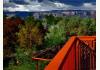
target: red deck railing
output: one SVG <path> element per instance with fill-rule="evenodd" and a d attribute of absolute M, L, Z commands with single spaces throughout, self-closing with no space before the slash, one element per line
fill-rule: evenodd
<path fill-rule="evenodd" d="M 96 70 L 96 37 L 94 36 L 82 36 L 78 37 L 74 36 L 70 38 L 64 46 L 57 54 L 52 60 L 44 69 L 45 70 Z M 35 58 L 31 58 L 36 61 L 42 61 L 40 60 L 44 61 L 47 60 L 45 61 L 50 61 L 49 59 Z M 38 63 L 36 65 L 36 70 L 39 70 Z"/>
<path fill-rule="evenodd" d="M 36 58 L 32 57 L 32 60 L 36 61 L 35 70 L 40 70 L 39 63 L 39 61 L 43 61 L 50 62 L 52 60 L 50 59 L 39 58 Z"/>
<path fill-rule="evenodd" d="M 71 37 L 69 40 L 64 46 L 53 59 L 45 68 L 45 70 L 96 70 L 96 49 L 95 51 L 96 45 L 96 37 L 94 36 L 85 36 L 77 37 L 73 36 L 75 37 Z"/>

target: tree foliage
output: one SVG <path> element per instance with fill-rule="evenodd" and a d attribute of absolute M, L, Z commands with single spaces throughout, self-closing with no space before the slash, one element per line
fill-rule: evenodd
<path fill-rule="evenodd" d="M 16 43 L 16 39 L 17 41 L 16 36 L 16 32 L 18 32 L 19 31 L 18 26 L 19 24 L 23 24 L 25 22 L 20 18 L 14 18 L 10 17 L 12 18 L 6 18 L 5 16 L 4 20 L 3 31 L 3 35 L 4 41 L 3 39 L 4 45 L 3 49 L 4 47 L 4 57 L 9 55 L 9 57 L 12 53 L 13 51 L 14 53 L 15 48 L 14 47 Z"/>
<path fill-rule="evenodd" d="M 19 32 L 17 34 L 18 37 L 18 41 L 21 47 L 32 47 L 32 45 L 39 45 L 37 46 L 42 45 L 42 43 L 43 37 L 41 36 L 43 36 L 39 28 L 35 23 L 33 17 L 28 17 L 26 21 L 25 20 L 25 25 L 21 25 L 19 26 L 20 28 Z"/>
<path fill-rule="evenodd" d="M 48 33 L 46 34 L 45 39 L 46 44 L 50 47 L 55 46 L 62 43 L 66 40 L 66 33 L 64 27 L 59 25 L 55 25 L 51 26 L 48 30 Z"/>
<path fill-rule="evenodd" d="M 38 51 L 42 49 L 42 48 L 46 48 L 56 46 L 57 48 L 60 44 L 64 44 L 67 41 L 70 36 L 74 35 L 81 36 L 90 35 L 95 35 L 96 31 L 96 20 L 94 18 L 86 17 L 72 16 L 60 17 L 56 17 L 52 15 L 47 15 L 42 19 L 36 19 L 32 16 L 28 16 L 27 18 L 23 20 L 18 17 L 16 17 L 6 18 L 9 16 L 4 16 L 4 48 L 4 56 L 9 56 L 13 53 L 14 54 L 17 61 L 17 65 L 16 66 L 15 61 L 11 60 L 9 64 L 7 69 L 4 70 L 33 70 L 31 69 L 35 67 L 33 67 L 35 62 L 32 62 L 31 58 L 32 56 L 32 52 L 36 52 L 38 47 L 39 49 Z M 39 62 L 42 64 L 46 64 L 48 63 Z M 42 66 L 44 67 L 44 65 L 39 65 Z M 17 47 L 17 48 L 15 47 L 16 45 Z"/>

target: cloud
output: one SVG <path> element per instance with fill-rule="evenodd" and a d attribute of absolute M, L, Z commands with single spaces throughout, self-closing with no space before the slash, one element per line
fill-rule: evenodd
<path fill-rule="evenodd" d="M 29 2 L 29 4 L 28 5 L 20 5 L 20 4 L 15 4 L 15 3 L 12 3 L 13 5 L 11 5 L 7 7 L 4 6 L 4 11 L 12 11 L 13 12 L 13 11 L 51 11 L 51 10 L 95 10 L 96 9 L 96 6 L 93 4 L 92 3 L 83 3 L 82 5 L 79 6 L 70 5 L 70 4 L 64 4 L 64 3 L 60 3 L 60 2 L 50 2 L 50 1 L 47 1 L 47 2 L 33 2 L 33 1 L 32 2 L 28 0 L 25 0 L 26 2 Z M 8 4 L 9 5 L 9 3 Z M 31 2 L 31 3 L 30 2 Z M 14 6 L 15 6 L 15 7 Z M 13 7 L 14 7 L 14 8 Z"/>
<path fill-rule="evenodd" d="M 16 6 L 13 10 L 13 6 L 8 7 L 4 7 L 4 11 L 45 11 L 58 10 L 67 9 L 71 7 L 71 5 L 67 5 L 62 3 L 55 2 L 51 2 L 43 3 L 45 2 L 39 3 L 30 2 L 32 3 L 28 5 L 27 5 L 13 4 Z"/>
<path fill-rule="evenodd" d="M 23 5 L 17 5 L 16 3 L 14 9 L 13 6 L 12 6 L 5 8 L 4 9 L 4 10 L 9 11 L 28 11 L 30 10 Z"/>
<path fill-rule="evenodd" d="M 10 1 L 8 0 L 3 0 L 4 3 L 8 3 Z"/>
<path fill-rule="evenodd" d="M 91 3 L 85 3 L 81 6 L 83 9 L 90 10 L 96 10 L 96 5 L 95 5 Z"/>
<path fill-rule="evenodd" d="M 24 0 L 24 2 L 31 3 L 33 1 L 29 0 Z"/>

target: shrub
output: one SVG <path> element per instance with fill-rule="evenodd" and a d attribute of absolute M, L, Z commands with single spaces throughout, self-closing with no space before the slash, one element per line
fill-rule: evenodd
<path fill-rule="evenodd" d="M 7 70 L 35 70 L 34 65 L 36 63 L 33 63 L 31 57 L 32 59 L 32 49 L 26 48 L 22 48 L 18 47 L 16 50 L 15 56 L 16 60 L 17 61 L 11 60 L 8 67 L 9 68 L 4 69 Z"/>

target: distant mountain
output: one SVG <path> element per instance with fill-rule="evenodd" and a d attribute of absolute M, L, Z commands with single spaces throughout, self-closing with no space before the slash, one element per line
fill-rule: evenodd
<path fill-rule="evenodd" d="M 40 19 L 44 17 L 46 15 L 51 14 L 55 16 L 55 15 L 58 16 L 64 16 L 62 17 L 67 16 L 75 16 L 76 15 L 82 17 L 87 17 L 96 18 L 96 14 L 95 16 L 96 12 L 95 10 L 53 10 L 51 11 L 45 11 L 31 12 L 22 11 L 10 12 L 6 12 L 8 11 L 3 12 L 4 14 L 5 15 L 9 17 L 14 17 L 12 16 L 21 17 L 23 19 L 27 18 L 26 17 L 31 15 L 32 17 L 32 15 L 36 18 Z"/>

